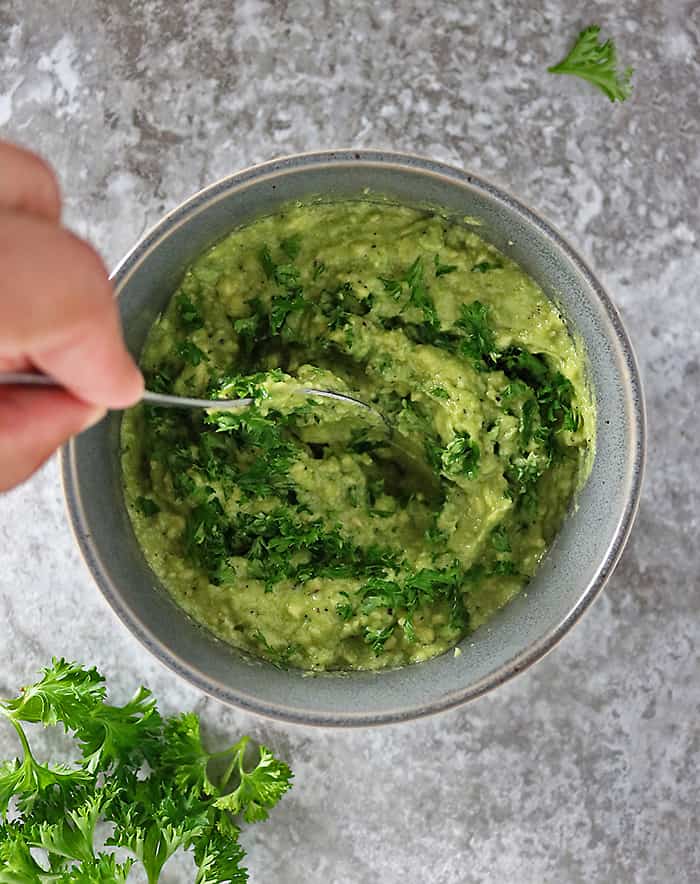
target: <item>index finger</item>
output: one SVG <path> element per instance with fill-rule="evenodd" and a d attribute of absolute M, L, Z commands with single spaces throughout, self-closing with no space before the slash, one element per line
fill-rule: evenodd
<path fill-rule="evenodd" d="M 101 260 L 91 247 L 68 232 L 46 221 L 25 215 L 0 212 L 0 358 L 11 362 L 27 358 L 30 363 L 48 373 L 82 401 L 104 407 L 123 408 L 136 402 L 143 393 L 143 378 L 124 345 L 118 311 L 106 270 Z"/>

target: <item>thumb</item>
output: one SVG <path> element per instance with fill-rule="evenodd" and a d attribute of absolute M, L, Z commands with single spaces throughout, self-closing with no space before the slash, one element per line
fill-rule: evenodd
<path fill-rule="evenodd" d="M 47 459 L 53 451 L 70 438 L 98 421 L 105 414 L 104 410 L 83 402 L 63 389 L 24 388 L 8 386 L 0 389 L 0 492 L 11 488 L 23 481 Z"/>

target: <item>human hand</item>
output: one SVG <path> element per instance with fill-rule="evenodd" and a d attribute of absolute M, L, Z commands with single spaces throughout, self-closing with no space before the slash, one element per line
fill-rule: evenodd
<path fill-rule="evenodd" d="M 0 371 L 41 370 L 56 379 L 64 389 L 0 386 L 0 491 L 13 487 L 34 472 L 62 442 L 97 422 L 109 407 L 122 408 L 137 402 L 143 390 L 143 378 L 124 346 L 118 311 L 106 270 L 98 254 L 86 243 L 60 225 L 60 196 L 54 173 L 40 158 L 15 146 L 0 141 Z"/>

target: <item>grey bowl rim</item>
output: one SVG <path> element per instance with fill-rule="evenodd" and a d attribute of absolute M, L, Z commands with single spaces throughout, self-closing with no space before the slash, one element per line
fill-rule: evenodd
<path fill-rule="evenodd" d="M 273 720 L 298 725 L 329 728 L 370 727 L 407 722 L 456 708 L 489 692 L 512 679 L 546 656 L 581 618 L 602 591 L 618 563 L 630 535 L 639 508 L 647 455 L 647 417 L 642 381 L 635 352 L 617 307 L 580 253 L 549 221 L 508 191 L 482 175 L 415 154 L 374 149 L 344 148 L 291 154 L 251 165 L 202 187 L 169 211 L 144 233 L 109 274 L 117 294 L 137 260 L 169 234 L 172 227 L 200 203 L 205 203 L 228 189 L 270 176 L 319 164 L 350 164 L 392 166 L 445 178 L 450 182 L 472 187 L 501 202 L 553 242 L 575 267 L 600 303 L 617 342 L 627 370 L 627 383 L 621 375 L 625 391 L 632 404 L 631 442 L 624 460 L 632 467 L 629 493 L 621 516 L 592 579 L 562 621 L 480 681 L 435 701 L 378 713 L 312 713 L 270 704 L 216 682 L 198 667 L 179 658 L 147 629 L 123 600 L 103 568 L 84 514 L 76 479 L 75 444 L 73 438 L 61 448 L 59 457 L 62 486 L 71 529 L 85 565 L 109 605 L 127 630 L 161 663 L 198 689 L 229 706 Z"/>

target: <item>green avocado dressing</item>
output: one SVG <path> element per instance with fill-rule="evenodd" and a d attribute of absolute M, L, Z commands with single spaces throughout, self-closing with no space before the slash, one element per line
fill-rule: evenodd
<path fill-rule="evenodd" d="M 190 396 L 251 396 L 255 403 L 246 411 L 200 413 L 141 407 L 128 411 L 122 423 L 122 461 L 126 498 L 136 535 L 152 568 L 179 605 L 222 640 L 277 663 L 311 669 L 376 669 L 423 661 L 444 652 L 485 622 L 529 582 L 589 470 L 594 452 L 595 412 L 585 373 L 585 355 L 556 308 L 519 267 L 464 226 L 431 212 L 359 200 L 296 206 L 235 231 L 194 262 L 146 341 L 141 360 L 149 388 Z M 385 429 L 350 407 L 297 395 L 299 386 L 333 389 L 374 404 L 425 457 L 426 466 L 439 478 L 439 496 L 430 495 L 387 443 Z"/>

